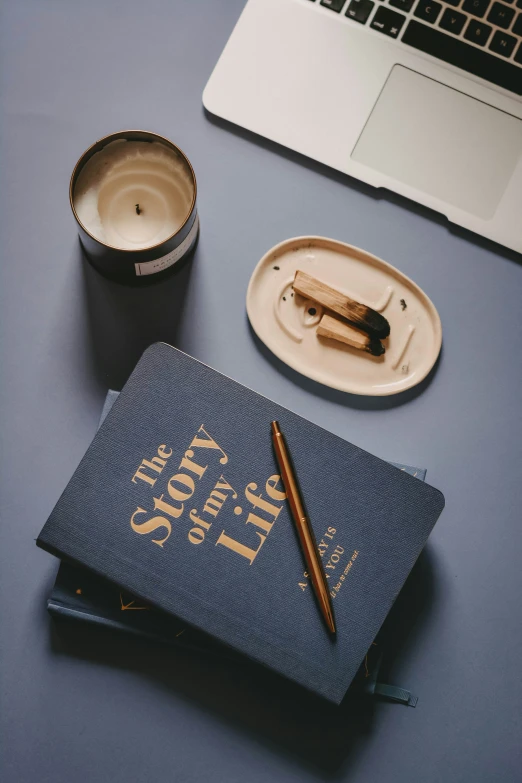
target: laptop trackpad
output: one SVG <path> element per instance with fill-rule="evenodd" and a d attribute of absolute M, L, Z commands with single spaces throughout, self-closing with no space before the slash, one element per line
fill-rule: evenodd
<path fill-rule="evenodd" d="M 522 121 L 508 114 L 400 65 L 395 65 L 376 103 L 352 154 L 352 159 L 483 219 L 492 218 L 522 152 Z"/>

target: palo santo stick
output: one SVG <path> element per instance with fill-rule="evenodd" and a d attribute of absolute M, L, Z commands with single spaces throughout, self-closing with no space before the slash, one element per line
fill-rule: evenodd
<path fill-rule="evenodd" d="M 390 332 L 390 327 L 386 318 L 372 308 L 355 301 L 333 288 L 302 271 L 298 270 L 295 276 L 293 287 L 297 293 L 319 303 L 324 307 L 338 314 L 358 328 L 377 338 L 386 338 Z"/>
<path fill-rule="evenodd" d="M 328 314 L 324 314 L 319 322 L 316 333 L 320 336 L 339 341 L 354 348 L 365 351 L 375 356 L 380 356 L 385 352 L 385 348 L 378 338 L 372 337 Z"/>

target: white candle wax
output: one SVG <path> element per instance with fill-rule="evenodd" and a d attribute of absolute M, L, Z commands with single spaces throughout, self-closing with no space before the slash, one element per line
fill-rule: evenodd
<path fill-rule="evenodd" d="M 173 150 L 160 142 L 128 141 L 121 139 L 108 144 L 89 159 L 79 174 L 74 190 L 73 202 L 78 218 L 88 232 L 101 242 L 112 247 L 125 250 L 140 250 L 154 246 L 166 240 L 182 226 L 189 214 L 194 193 L 193 182 L 185 163 Z"/>

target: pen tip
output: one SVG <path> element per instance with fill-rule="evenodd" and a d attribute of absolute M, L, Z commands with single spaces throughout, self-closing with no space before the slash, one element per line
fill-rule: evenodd
<path fill-rule="evenodd" d="M 329 629 L 333 636 L 336 634 L 336 628 L 334 619 L 333 614 L 330 608 L 329 607 L 326 616 L 327 624 Z"/>
<path fill-rule="evenodd" d="M 272 433 L 275 435 L 280 433 L 280 430 L 278 422 L 274 420 L 271 424 Z"/>

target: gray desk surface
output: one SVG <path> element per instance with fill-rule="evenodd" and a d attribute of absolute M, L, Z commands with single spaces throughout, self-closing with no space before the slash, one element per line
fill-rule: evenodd
<path fill-rule="evenodd" d="M 388 198 L 300 157 L 205 117 L 201 91 L 241 10 L 244 0 L 3 0 L 0 19 L 2 119 L 1 239 L 2 532 L 1 560 L 2 716 L 0 776 L 5 783 L 163 781 L 383 781 L 511 783 L 521 772 L 521 476 L 521 331 L 522 271 L 520 257 L 450 227 L 440 218 L 395 197 Z M 35 537 L 93 436 L 107 386 L 120 388 L 143 349 L 157 339 L 168 341 L 225 373 L 384 458 L 427 467 L 429 480 L 446 494 L 447 507 L 398 604 L 389 680 L 412 689 L 420 698 L 416 710 L 385 703 L 335 712 L 256 668 L 233 666 L 112 635 L 52 626 L 44 607 L 57 562 L 34 546 Z M 273 243 L 304 232 L 331 236 L 368 249 L 412 276 L 436 303 L 442 319 L 445 345 L 437 369 L 417 392 L 379 401 L 330 392 L 286 369 L 257 344 L 246 321 L 244 301 L 247 282 L 257 260 Z M 95 138 L 125 127 L 144 127 L 172 137 L 190 155 L 199 179 L 202 234 L 193 265 L 163 284 L 139 292 L 108 283 L 83 262 L 68 201 L 68 179 L 77 157 Z"/>

